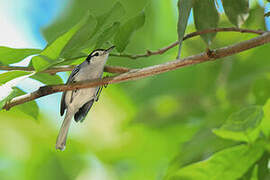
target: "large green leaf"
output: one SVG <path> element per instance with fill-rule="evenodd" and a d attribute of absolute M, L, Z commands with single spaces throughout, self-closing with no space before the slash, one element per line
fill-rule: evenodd
<path fill-rule="evenodd" d="M 61 84 L 63 83 L 62 78 L 61 80 L 60 76 L 56 75 L 51 75 L 47 73 L 38 73 L 32 76 L 31 77 L 31 78 L 41 82 L 46 85 L 50 85 Z"/>
<path fill-rule="evenodd" d="M 96 18 L 92 17 L 90 18 L 82 29 L 78 31 L 64 49 L 62 55 L 61 53 L 61 57 L 67 59 L 79 56 L 82 50 L 85 49 L 86 52 L 89 53 L 89 49 L 95 47 L 92 45 L 94 45 L 100 41 L 99 37 L 102 35 L 106 35 L 104 33 L 111 24 L 117 20 L 119 20 L 125 13 L 124 7 L 123 7 L 121 3 L 117 2 L 116 2 L 110 10 L 101 15 Z M 105 36 L 107 37 L 103 37 L 104 40 L 107 41 L 112 37 Z M 114 32 L 113 34 L 110 35 L 114 35 Z"/>
<path fill-rule="evenodd" d="M 14 111 L 18 110 L 34 118 L 35 119 L 37 119 L 39 112 L 39 108 L 36 102 L 34 101 L 29 101 L 31 102 L 27 102 L 16 106 L 11 109 L 13 111 Z M 26 94 L 25 92 L 18 88 L 15 88 L 16 96 L 20 96 Z"/>
<path fill-rule="evenodd" d="M 109 26 L 113 25 L 114 22 L 114 24 L 122 18 L 126 12 L 123 6 L 120 2 L 117 2 L 109 11 L 97 17 L 97 22 L 98 22 L 94 32 L 90 40 L 86 42 L 85 47 L 88 52 L 89 50 L 89 48 L 94 46 L 92 45 L 98 43 L 99 43 L 99 37 L 103 34 L 104 36 L 104 31 L 108 31 Z M 111 37 L 106 36 L 110 39 Z M 115 33 L 111 34 L 114 35 L 114 34 Z M 117 29 L 119 28 L 118 26 Z M 99 48 L 101 47 L 96 47 Z M 115 26 L 117 26 L 116 24 Z"/>
<path fill-rule="evenodd" d="M 95 29 L 97 25 L 97 21 L 95 17 L 91 16 L 89 16 L 86 23 L 85 24 L 71 39 L 66 45 L 63 50 L 60 56 L 66 59 L 68 58 L 72 58 L 78 56 L 80 52 L 83 48 L 86 42 L 92 39 L 93 34 Z"/>
<path fill-rule="evenodd" d="M 193 12 L 194 16 L 194 20 L 196 29 L 199 31 L 207 29 L 216 28 L 218 25 L 219 19 L 219 15 L 217 9 L 216 9 L 214 0 L 194 0 Z M 201 35 L 201 36 L 205 42 L 209 45 L 211 44 L 211 42 L 215 36 L 217 34 L 215 33 L 207 33 L 209 34 L 205 34 Z"/>
<path fill-rule="evenodd" d="M 40 53 L 42 51 L 39 49 L 19 49 L 6 47 L 0 46 L 0 63 L 4 65 L 7 65 L 19 62 L 25 58 L 31 55 Z"/>
<path fill-rule="evenodd" d="M 217 129 L 213 130 L 214 133 L 219 136 L 223 138 L 228 139 L 239 141 L 244 141 L 248 142 L 251 141 L 255 141 L 258 137 L 260 132 L 260 128 L 258 128 L 262 120 L 263 116 L 263 110 L 261 106 L 252 106 L 245 108 L 237 112 L 232 114 L 219 129 Z"/>
<path fill-rule="evenodd" d="M 174 173 L 170 175 L 167 179 L 180 180 L 221 180 L 219 179 L 226 180 L 236 180 L 242 177 L 245 173 L 262 155 L 264 151 L 262 146 L 257 143 L 251 146 L 249 145 L 240 145 L 230 148 L 221 151 L 216 153 L 206 160 L 186 166 L 180 169 Z"/>
<path fill-rule="evenodd" d="M 120 24 L 119 22 L 115 22 L 112 26 L 106 29 L 101 33 L 97 39 L 96 46 L 95 48 L 99 48 L 106 42 L 110 40 L 119 29 Z"/>
<path fill-rule="evenodd" d="M 95 32 L 96 33 L 102 29 L 104 27 L 105 27 L 118 20 L 125 14 L 125 10 L 121 3 L 120 2 L 116 2 L 113 7 L 107 12 L 97 17 L 98 23 L 96 27 Z"/>
<path fill-rule="evenodd" d="M 222 0 L 223 6 L 225 13 L 232 24 L 237 25 L 235 26 L 239 27 L 247 20 L 249 13 L 249 0 L 236 0 L 238 1 L 232 0 Z"/>
<path fill-rule="evenodd" d="M 7 71 L 9 72 L 1 73 L 0 76 L 0 85 L 7 83 L 9 81 L 19 77 L 28 75 L 32 73 L 33 72 L 19 71 Z"/>
<path fill-rule="evenodd" d="M 179 11 L 178 20 L 178 24 L 177 29 L 178 33 L 179 47 L 178 58 L 180 58 L 182 43 L 185 32 L 187 26 L 188 20 L 192 6 L 192 0 L 178 0 L 178 13 Z"/>
<path fill-rule="evenodd" d="M 41 71 L 46 69 L 55 63 L 56 63 L 62 60 L 60 59 L 61 60 L 58 59 L 62 51 L 67 44 L 78 30 L 82 28 L 83 26 L 87 21 L 89 17 L 89 13 L 85 18 L 83 18 L 80 22 L 70 29 L 70 30 L 59 37 L 45 48 L 40 54 L 42 56 L 36 56 L 32 58 L 32 64 L 36 71 Z"/>
<path fill-rule="evenodd" d="M 130 40 L 133 33 L 137 30 L 144 25 L 145 21 L 145 15 L 144 11 L 137 15 L 137 16 L 130 19 L 125 23 L 121 26 L 118 32 L 115 36 L 114 41 L 116 48 L 118 51 L 119 52 L 123 52 L 128 44 Z"/>

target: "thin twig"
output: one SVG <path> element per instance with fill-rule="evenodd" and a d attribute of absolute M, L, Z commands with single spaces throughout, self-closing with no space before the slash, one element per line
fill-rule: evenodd
<path fill-rule="evenodd" d="M 247 33 L 251 33 L 260 35 L 264 33 L 265 31 L 260 30 L 256 30 L 244 29 L 234 27 L 230 27 L 228 28 L 217 28 L 204 30 L 191 33 L 190 33 L 185 36 L 184 35 L 183 41 L 200 35 L 205 34 L 217 32 L 234 32 Z M 111 56 L 121 57 L 132 58 L 130 59 L 135 59 L 152 56 L 153 55 L 160 55 L 166 52 L 170 49 L 178 45 L 179 43 L 179 41 L 177 41 L 165 47 L 157 50 L 156 51 L 152 51 L 148 50 L 143 54 L 131 55 L 133 54 L 111 54 Z"/>
<path fill-rule="evenodd" d="M 52 74 L 52 75 L 57 73 L 60 72 L 72 71 L 73 70 L 75 66 L 61 66 L 57 67 L 53 67 L 45 70 L 40 73 L 47 73 Z M 129 68 L 117 66 L 105 66 L 104 70 L 105 72 L 114 73 L 124 73 L 129 71 Z M 15 70 L 30 71 L 34 71 L 36 70 L 32 67 L 13 66 L 0 66 L 0 70 Z"/>
<path fill-rule="evenodd" d="M 174 70 L 179 68 L 213 60 L 239 53 L 247 50 L 253 48 L 257 47 L 270 42 L 270 32 L 267 32 L 259 36 L 236 44 L 214 50 L 210 50 L 206 52 L 191 56 L 181 59 L 175 60 L 161 64 L 143 68 L 141 69 L 132 69 L 125 73 L 115 76 L 107 77 L 100 80 L 95 80 L 82 82 L 78 82 L 73 84 L 44 86 L 33 92 L 22 96 L 16 97 L 6 104 L 3 108 L 7 110 L 14 106 L 48 95 L 58 92 L 83 88 L 87 88 L 104 85 L 106 84 L 119 83 L 121 82 L 135 80 L 147 77 Z"/>

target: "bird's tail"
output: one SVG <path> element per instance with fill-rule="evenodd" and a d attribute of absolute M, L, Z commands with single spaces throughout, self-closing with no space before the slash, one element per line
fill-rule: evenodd
<path fill-rule="evenodd" d="M 67 110 L 64 120 L 60 129 L 59 134 L 57 138 L 56 145 L 56 149 L 59 149 L 63 151 L 65 148 L 67 136 L 71 122 L 73 114 L 74 113 L 72 113 L 68 110 Z"/>

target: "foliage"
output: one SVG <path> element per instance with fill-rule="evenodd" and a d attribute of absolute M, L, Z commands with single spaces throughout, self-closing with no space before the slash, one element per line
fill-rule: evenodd
<path fill-rule="evenodd" d="M 71 131 L 66 151 L 61 153 L 52 149 L 58 129 L 55 124 L 60 117 L 55 117 L 56 112 L 45 113 L 42 109 L 40 115 L 37 101 L 32 101 L 12 108 L 9 112 L 1 111 L 0 116 L 2 129 L 0 133 L 0 179 L 71 179 L 170 179 L 191 180 L 196 179 L 265 180 L 270 178 L 268 165 L 270 148 L 270 102 L 269 51 L 270 45 L 267 45 L 238 54 L 220 61 L 205 63 L 141 80 L 111 85 L 103 91 L 100 101 L 96 103 L 83 124 L 77 124 Z M 222 7 L 218 7 L 215 0 L 195 0 L 191 1 L 179 0 L 178 4 L 165 1 L 138 0 L 134 1 L 120 0 L 113 4 L 108 0 L 91 1 L 87 0 L 72 0 L 70 7 L 50 25 L 42 30 L 48 44 L 43 50 L 33 49 L 15 49 L 7 47 L 0 47 L 0 65 L 8 65 L 19 62 L 25 58 L 34 55 L 28 67 L 33 67 L 37 73 L 18 71 L 6 72 L 0 75 L 0 82 L 2 86 L 17 78 L 26 76 L 47 85 L 63 83 L 59 74 L 54 75 L 46 74 L 41 71 L 63 64 L 77 64 L 95 48 L 106 48 L 113 44 L 118 48 L 113 53 L 141 53 L 148 49 L 157 49 L 163 47 L 177 39 L 181 41 L 185 33 L 219 27 L 241 26 L 250 29 L 265 29 L 264 9 L 255 2 L 251 5 L 245 0 L 239 0 L 239 4 L 226 0 L 222 0 Z M 184 57 L 204 51 L 211 43 L 211 48 L 221 47 L 254 37 L 254 35 L 231 32 L 221 32 L 201 35 L 207 46 L 198 38 L 186 41 L 182 44 L 181 55 Z M 121 57 L 110 57 L 108 64 L 138 68 L 164 62 L 175 58 L 178 49 L 173 49 L 162 55 L 144 58 L 134 61 Z M 27 93 L 16 87 L 10 86 L 14 90 L 1 99 L 0 107 L 13 98 Z M 57 109 L 55 103 L 46 100 Z M 27 119 L 38 119 L 38 123 Z M 189 19 L 193 12 L 193 21 Z M 223 7 L 224 13 L 219 9 Z"/>

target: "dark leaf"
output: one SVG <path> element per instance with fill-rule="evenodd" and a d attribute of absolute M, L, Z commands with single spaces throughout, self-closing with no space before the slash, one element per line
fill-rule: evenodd
<path fill-rule="evenodd" d="M 217 9 L 216 9 L 214 0 L 195 0 L 194 3 L 195 1 L 193 8 L 194 20 L 196 28 L 199 31 L 207 29 L 216 28 L 218 25 L 219 19 L 219 15 Z M 217 33 L 207 33 L 209 34 L 205 34 L 201 35 L 201 36 L 205 42 L 209 45 L 210 45 L 212 41 L 216 34 Z"/>
<path fill-rule="evenodd" d="M 237 25 L 235 26 L 240 27 L 247 19 L 249 15 L 249 0 L 237 0 L 237 2 L 234 0 L 222 0 L 223 6 L 225 13 L 232 24 Z"/>
<path fill-rule="evenodd" d="M 123 52 L 128 44 L 130 40 L 133 33 L 137 30 L 144 25 L 145 21 L 145 15 L 144 11 L 137 15 L 137 16 L 130 19 L 124 24 L 121 26 L 118 32 L 114 38 L 114 43 L 118 52 Z"/>
<path fill-rule="evenodd" d="M 96 47 L 94 48 L 99 48 L 106 42 L 110 40 L 119 29 L 120 24 L 119 22 L 115 22 L 112 26 L 107 29 L 106 29 L 101 33 L 97 39 Z"/>
<path fill-rule="evenodd" d="M 192 6 L 192 1 L 190 0 L 178 0 L 178 13 L 179 11 L 178 20 L 178 24 L 177 28 L 178 34 L 179 45 L 178 58 L 180 58 L 181 52 L 181 48 L 183 39 L 185 32 L 187 26 L 188 20 Z"/>

